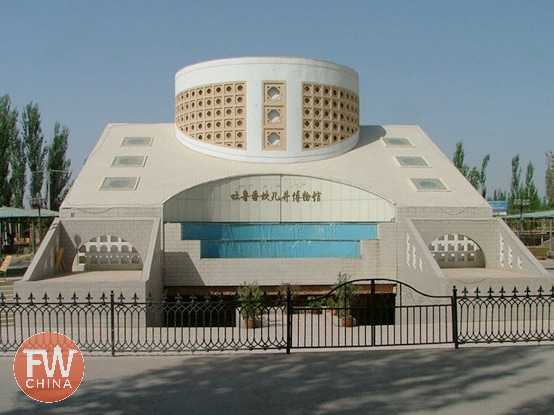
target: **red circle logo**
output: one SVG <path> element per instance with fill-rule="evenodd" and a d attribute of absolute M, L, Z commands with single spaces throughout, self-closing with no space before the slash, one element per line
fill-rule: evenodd
<path fill-rule="evenodd" d="M 67 398 L 79 387 L 84 375 L 84 358 L 78 346 L 67 336 L 54 332 L 44 332 L 29 337 L 19 348 L 14 359 L 14 377 L 21 390 L 30 397 L 38 401 L 48 403 L 57 402 Z"/>

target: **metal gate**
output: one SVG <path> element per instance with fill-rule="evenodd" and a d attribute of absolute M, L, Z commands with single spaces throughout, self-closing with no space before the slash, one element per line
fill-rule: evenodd
<path fill-rule="evenodd" d="M 287 298 L 291 306 L 288 315 L 288 335 L 287 351 L 297 348 L 333 348 L 444 344 L 448 343 L 457 346 L 457 322 L 455 296 L 434 296 L 425 294 L 405 283 L 389 279 L 358 279 L 343 284 L 324 295 L 296 301 L 288 292 Z"/>

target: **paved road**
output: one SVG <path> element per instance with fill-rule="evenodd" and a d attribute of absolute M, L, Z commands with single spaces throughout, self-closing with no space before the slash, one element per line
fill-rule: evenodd
<path fill-rule="evenodd" d="M 74 395 L 59 403 L 44 404 L 33 401 L 20 391 L 13 377 L 13 354 L 0 354 L 0 413 L 5 414 L 172 414 L 247 415 L 251 414 L 276 415 L 314 414 L 319 415 L 374 414 L 431 415 L 435 414 L 462 415 L 554 415 L 554 344 L 540 345 L 478 347 L 409 349 L 354 351 L 271 353 L 184 355 L 107 356 L 85 355 L 85 378 Z M 553 261 L 546 264 L 552 273 Z"/>
<path fill-rule="evenodd" d="M 554 413 L 554 344 L 537 346 L 462 347 L 458 350 L 438 348 L 355 351 L 275 353 L 133 356 L 85 356 L 85 378 L 76 393 L 60 403 L 44 404 L 33 401 L 20 391 L 12 376 L 13 356 L 0 355 L 0 413 L 17 415 L 34 414 L 226 414 L 280 414 L 420 414 L 549 415 Z"/>

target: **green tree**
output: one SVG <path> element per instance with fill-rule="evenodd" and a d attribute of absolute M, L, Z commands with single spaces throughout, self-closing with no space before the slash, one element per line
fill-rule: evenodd
<path fill-rule="evenodd" d="M 11 176 L 9 182 L 12 193 L 11 206 L 19 208 L 24 208 L 24 199 L 26 184 L 26 160 L 24 144 L 19 134 L 11 143 Z"/>
<path fill-rule="evenodd" d="M 490 155 L 486 154 L 483 159 L 480 168 L 474 167 L 470 169 L 467 177 L 469 182 L 479 191 L 485 199 L 487 195 L 486 182 L 486 170 L 488 163 L 490 159 Z"/>
<path fill-rule="evenodd" d="M 11 204 L 12 194 L 12 189 L 10 185 L 10 167 L 12 158 L 11 150 L 15 141 L 19 141 L 19 134 L 17 126 L 18 114 L 17 110 L 11 108 L 11 101 L 9 95 L 5 95 L 0 98 L 0 206 L 7 206 Z"/>
<path fill-rule="evenodd" d="M 520 204 L 525 203 L 523 210 L 538 210 L 542 208 L 542 203 L 535 185 L 534 182 L 534 173 L 535 169 L 533 163 L 531 162 L 527 165 L 525 179 L 524 183 L 521 182 L 521 173 L 520 158 L 518 153 L 512 160 L 512 171 L 511 186 L 509 200 L 509 210 L 514 211 L 520 211 L 521 207 Z"/>
<path fill-rule="evenodd" d="M 453 163 L 476 190 L 480 191 L 481 195 L 485 198 L 487 193 L 486 186 L 486 171 L 490 159 L 490 155 L 485 155 L 482 161 L 480 168 L 476 167 L 471 167 L 465 163 L 465 152 L 463 142 L 460 141 L 456 143 L 456 147 L 453 159 Z"/>
<path fill-rule="evenodd" d="M 481 192 L 481 194 L 485 199 L 487 195 L 486 182 L 487 177 L 486 174 L 486 170 L 488 166 L 488 164 L 490 160 L 490 155 L 488 154 L 483 157 L 481 165 L 481 168 L 479 172 L 479 184 Z"/>
<path fill-rule="evenodd" d="M 538 192 L 534 183 L 534 173 L 535 169 L 533 163 L 531 162 L 527 165 L 525 181 L 525 185 L 523 193 L 525 199 L 529 201 L 529 210 L 533 211 L 541 209 L 541 201 Z"/>
<path fill-rule="evenodd" d="M 469 166 L 465 162 L 465 152 L 463 144 L 464 142 L 460 141 L 456 143 L 455 154 L 454 152 L 453 162 L 457 169 L 461 172 L 464 177 L 468 177 L 469 170 Z"/>
<path fill-rule="evenodd" d="M 51 144 L 48 150 L 47 168 L 48 180 L 48 191 L 49 205 L 50 209 L 58 211 L 62 201 L 69 190 L 71 174 L 71 160 L 66 157 L 68 147 L 69 129 L 65 126 L 61 127 L 57 121 L 54 128 L 54 133 Z"/>
<path fill-rule="evenodd" d="M 554 209 L 554 152 L 551 151 L 546 153 L 547 161 L 547 167 L 545 177 L 545 188 L 546 204 L 549 209 Z"/>
<path fill-rule="evenodd" d="M 473 167 L 471 168 L 470 168 L 466 177 L 467 179 L 473 187 L 477 190 L 479 189 L 479 171 L 477 167 Z"/>
<path fill-rule="evenodd" d="M 511 163 L 511 170 L 510 195 L 508 200 L 509 202 L 509 210 L 513 210 L 516 209 L 514 201 L 517 199 L 519 200 L 523 198 L 522 195 L 522 191 L 520 181 L 521 174 L 520 159 L 519 154 L 512 158 Z"/>
<path fill-rule="evenodd" d="M 496 189 L 495 191 L 494 189 L 493 195 L 491 200 L 502 201 L 506 201 L 507 199 L 507 193 L 505 190 L 501 189 Z"/>
<path fill-rule="evenodd" d="M 40 110 L 37 104 L 31 102 L 25 108 L 22 115 L 22 137 L 25 149 L 27 162 L 30 173 L 29 194 L 32 199 L 37 195 L 42 195 L 42 189 L 44 181 L 45 167 L 45 161 L 47 153 L 47 148 L 45 147 L 43 134 L 41 124 Z"/>

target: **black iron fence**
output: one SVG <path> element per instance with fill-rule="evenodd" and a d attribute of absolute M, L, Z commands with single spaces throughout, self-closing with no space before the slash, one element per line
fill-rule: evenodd
<path fill-rule="evenodd" d="M 549 341 L 554 341 L 554 286 L 546 293 L 541 286 L 534 294 L 528 287 L 521 294 L 515 287 L 510 293 L 501 288 L 496 294 L 491 288 L 484 294 L 478 289 L 471 293 L 464 289 L 461 296 L 456 300 L 458 311 L 458 336 L 457 340 L 459 344 L 474 343 L 534 342 Z"/>
<path fill-rule="evenodd" d="M 385 279 L 362 279 L 343 284 L 323 296 L 313 298 L 303 307 L 301 301 L 292 300 L 293 305 L 290 326 L 292 330 L 291 348 L 366 347 L 455 343 L 456 324 L 455 311 L 451 296 L 438 296 L 426 295 L 407 284 Z M 364 283 L 369 283 L 366 290 L 353 288 Z"/>
<path fill-rule="evenodd" d="M 404 283 L 385 279 L 366 279 L 348 282 L 321 296 L 307 298 L 297 296 L 289 287 L 284 293 L 250 301 L 240 300 L 237 296 L 197 297 L 176 297 L 170 301 L 155 302 L 148 298 L 142 301 L 136 296 L 128 300 L 113 293 L 94 299 L 89 295 L 81 301 L 76 295 L 66 301 L 61 295 L 51 300 L 46 294 L 40 299 L 31 296 L 24 301 L 16 294 L 12 301 L 0 294 L 0 351 L 15 351 L 24 340 L 39 332 L 52 331 L 64 334 L 74 340 L 83 351 L 117 353 L 142 352 L 179 352 L 241 350 L 286 350 L 309 348 L 374 347 L 385 346 L 447 344 L 459 345 L 473 343 L 554 341 L 554 287 L 547 293 L 541 288 L 534 294 L 528 289 L 521 293 L 514 290 L 508 293 L 502 289 L 496 294 L 490 289 L 484 295 L 478 290 L 470 294 L 465 288 L 459 296 L 455 288 L 450 296 L 429 296 Z"/>

